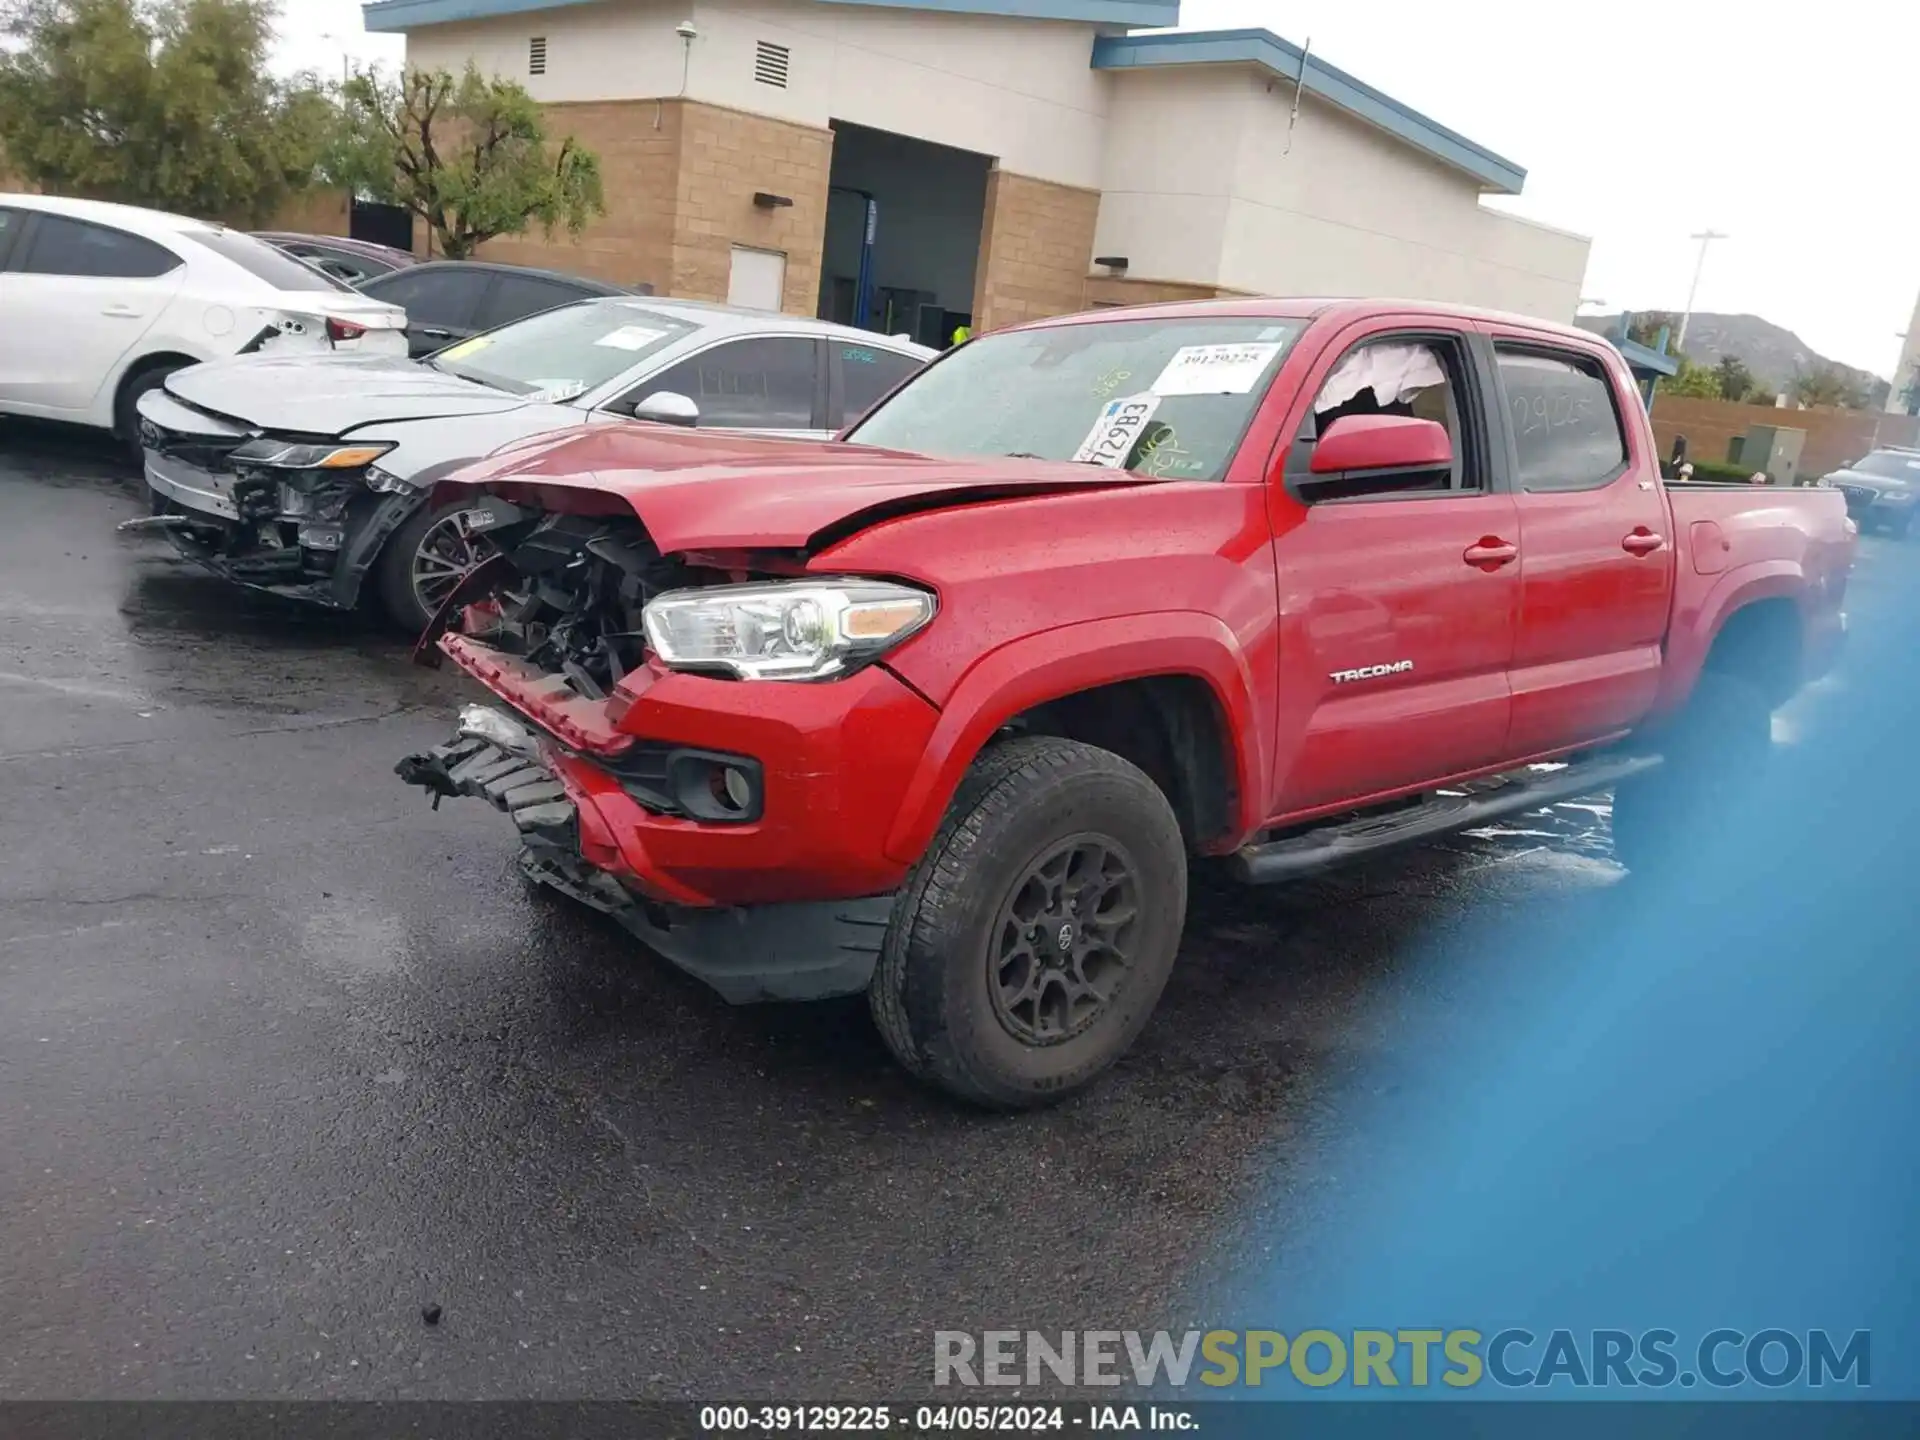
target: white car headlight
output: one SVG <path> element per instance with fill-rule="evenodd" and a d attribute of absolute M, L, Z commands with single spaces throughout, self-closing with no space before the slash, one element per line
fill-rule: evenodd
<path fill-rule="evenodd" d="M 655 598 L 644 608 L 643 621 L 649 645 L 662 663 L 673 669 L 726 671 L 739 679 L 805 681 L 833 678 L 887 651 L 928 624 L 938 608 L 930 592 L 882 581 L 838 579 L 761 583 L 669 592 Z"/>

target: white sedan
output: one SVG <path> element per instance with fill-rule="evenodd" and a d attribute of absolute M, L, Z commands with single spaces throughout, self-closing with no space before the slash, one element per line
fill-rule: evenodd
<path fill-rule="evenodd" d="M 136 447 L 137 399 L 175 371 L 200 362 L 244 354 L 337 351 L 406 355 L 404 309 L 365 297 L 332 277 L 242 232 L 158 211 L 38 195 L 0 193 L 0 413 L 46 418 L 110 429 Z"/>

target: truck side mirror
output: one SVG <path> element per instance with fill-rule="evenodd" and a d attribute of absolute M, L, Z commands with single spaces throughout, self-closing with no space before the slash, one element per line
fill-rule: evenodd
<path fill-rule="evenodd" d="M 1445 427 L 1437 422 L 1407 416 L 1385 415 L 1350 415 L 1334 420 L 1314 445 L 1308 467 L 1313 477 L 1388 471 L 1427 471 L 1451 468 L 1453 459 L 1450 437 Z"/>

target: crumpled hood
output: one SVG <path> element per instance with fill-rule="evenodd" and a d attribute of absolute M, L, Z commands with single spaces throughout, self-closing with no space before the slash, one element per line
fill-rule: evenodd
<path fill-rule="evenodd" d="M 347 435 L 364 426 L 395 421 L 494 414 L 525 407 L 530 401 L 399 356 L 322 354 L 318 355 L 249 356 L 194 366 L 170 376 L 164 386 L 172 394 L 198 408 L 270 432 L 332 437 Z"/>
<path fill-rule="evenodd" d="M 1117 470 L 1058 462 L 1014 459 L 950 459 L 851 444 L 726 435 L 632 422 L 571 429 L 518 442 L 451 476 L 436 492 L 454 495 L 482 489 L 544 509 L 593 513 L 630 507 L 663 553 L 727 549 L 799 549 L 829 532 L 842 533 L 890 515 L 952 503 L 1166 483 Z"/>

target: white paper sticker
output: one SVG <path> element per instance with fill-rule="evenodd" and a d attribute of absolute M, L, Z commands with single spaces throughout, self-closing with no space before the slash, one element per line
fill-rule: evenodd
<path fill-rule="evenodd" d="M 1113 400 L 1103 407 L 1095 424 L 1073 457 L 1075 463 L 1090 463 L 1109 468 L 1121 468 L 1159 406 L 1161 396 L 1153 394 L 1140 394 Z"/>
<path fill-rule="evenodd" d="M 524 397 L 531 403 L 564 403 L 584 393 L 587 387 L 584 382 L 577 380 L 566 380 L 549 379 L 538 381 L 536 390 Z"/>
<path fill-rule="evenodd" d="M 1277 343 L 1248 343 L 1187 346 L 1177 350 L 1151 387 L 1153 393 L 1160 396 L 1250 393 L 1282 346 Z"/>
<path fill-rule="evenodd" d="M 639 351 L 663 337 L 667 332 L 636 325 L 629 325 L 620 327 L 598 338 L 594 343 L 601 346 L 629 351 Z"/>

